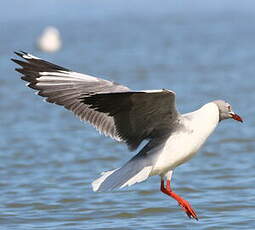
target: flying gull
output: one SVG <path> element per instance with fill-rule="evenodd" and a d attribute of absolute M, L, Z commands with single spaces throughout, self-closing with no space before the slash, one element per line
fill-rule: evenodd
<path fill-rule="evenodd" d="M 125 164 L 121 167 L 114 170 L 102 173 L 100 177 L 91 184 L 94 191 L 107 191 L 132 185 L 145 180 L 151 176 L 159 175 L 161 180 L 161 184 L 160 188 L 162 192 L 176 200 L 189 217 L 198 220 L 197 214 L 188 202 L 174 192 L 170 185 L 172 175 L 175 168 L 189 160 L 200 148 L 221 121 L 230 118 L 242 122 L 242 118 L 234 113 L 230 104 L 222 100 L 213 101 L 206 104 L 196 111 L 184 114 L 180 114 L 176 108 L 175 97 L 175 92 L 166 89 L 154 90 L 134 91 L 125 86 L 106 80 L 72 71 L 62 67 L 43 60 L 25 52 L 14 52 L 19 56 L 26 60 L 11 59 L 16 63 L 22 67 L 15 70 L 22 74 L 22 79 L 28 82 L 27 86 L 37 91 L 38 95 L 45 97 L 46 101 L 60 105 L 71 111 L 82 120 L 87 122 L 94 126 L 99 132 L 118 141 L 126 143 L 130 150 L 136 150 L 143 141 L 147 139 L 147 144 L 132 158 Z"/>

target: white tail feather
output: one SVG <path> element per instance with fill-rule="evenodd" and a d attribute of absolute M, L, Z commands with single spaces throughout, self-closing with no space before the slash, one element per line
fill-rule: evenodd
<path fill-rule="evenodd" d="M 93 191 L 104 191 L 111 190 L 114 188 L 122 188 L 126 186 L 130 186 L 136 183 L 142 182 L 148 178 L 152 169 L 152 166 L 149 166 L 145 167 L 137 173 L 130 178 L 130 177 L 124 178 L 120 177 L 116 177 L 119 178 L 117 179 L 113 175 L 111 179 L 111 175 L 117 170 L 119 170 L 119 169 L 119 168 L 111 171 L 103 172 L 101 177 L 92 182 L 92 185 Z M 103 185 L 104 189 L 100 188 L 103 182 L 106 182 L 107 186 Z M 121 167 L 120 170 L 122 170 L 122 168 Z"/>
<path fill-rule="evenodd" d="M 110 171 L 103 172 L 101 173 L 101 177 L 100 177 L 92 182 L 92 188 L 94 192 L 98 190 L 103 181 L 115 171 L 118 169 L 120 168 L 115 169 Z"/>
<path fill-rule="evenodd" d="M 120 188 L 122 188 L 126 186 L 130 186 L 136 183 L 139 183 L 147 179 L 149 176 L 152 169 L 152 166 L 148 166 L 144 168 L 138 173 L 133 177 L 129 179 L 126 183 L 121 186 Z"/>

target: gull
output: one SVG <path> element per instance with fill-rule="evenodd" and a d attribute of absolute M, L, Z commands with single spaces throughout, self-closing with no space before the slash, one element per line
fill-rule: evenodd
<path fill-rule="evenodd" d="M 46 52 L 54 52 L 58 51 L 61 47 L 61 38 L 60 33 L 57 28 L 56 28 L 52 26 L 49 26 L 45 28 L 43 32 L 40 36 L 37 41 L 37 46 L 39 50 Z"/>
<path fill-rule="evenodd" d="M 204 105 L 196 111 L 180 115 L 176 107 L 175 92 L 166 89 L 134 91 L 117 83 L 73 71 L 43 60 L 23 51 L 14 53 L 25 60 L 10 59 L 22 67 L 15 70 L 22 74 L 21 79 L 27 82 L 27 86 L 33 89 L 48 102 L 63 106 L 74 113 L 80 119 L 89 123 L 101 133 L 118 141 L 126 143 L 130 151 L 136 150 L 144 140 L 146 143 L 137 154 L 121 167 L 110 171 L 104 172 L 92 184 L 93 191 L 107 191 L 132 185 L 143 181 L 154 175 L 160 175 L 160 190 L 177 201 L 180 206 L 186 213 L 188 217 L 198 220 L 198 216 L 188 201 L 184 199 L 173 191 L 170 184 L 174 169 L 192 158 L 221 121 L 231 118 L 237 121 L 243 122 L 241 117 L 233 112 L 231 105 L 223 100 L 215 100 Z"/>

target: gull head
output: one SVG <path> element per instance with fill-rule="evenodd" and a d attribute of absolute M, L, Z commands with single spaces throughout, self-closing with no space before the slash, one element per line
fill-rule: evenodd
<path fill-rule="evenodd" d="M 238 115 L 232 110 L 232 106 L 228 103 L 223 100 L 217 100 L 213 102 L 217 105 L 217 106 L 219 110 L 219 121 L 220 121 L 231 118 L 237 121 L 242 122 L 243 122 L 242 118 Z"/>

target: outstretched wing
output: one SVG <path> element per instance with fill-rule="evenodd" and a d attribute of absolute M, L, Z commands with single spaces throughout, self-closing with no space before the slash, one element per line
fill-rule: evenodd
<path fill-rule="evenodd" d="M 38 91 L 38 95 L 45 97 L 48 102 L 61 105 L 70 110 L 82 120 L 86 121 L 93 125 L 98 131 L 119 141 L 123 141 L 117 134 L 114 119 L 106 113 L 100 112 L 95 110 L 88 105 L 84 104 L 80 99 L 81 96 L 87 93 L 117 92 L 129 91 L 129 88 L 115 83 L 95 77 L 75 72 L 43 60 L 25 52 L 14 52 L 19 56 L 25 59 L 25 61 L 14 59 L 11 60 L 18 64 L 23 68 L 18 68 L 15 70 L 23 74 L 22 79 L 28 82 L 27 86 Z"/>
<path fill-rule="evenodd" d="M 119 84 L 95 77 L 75 72 L 48 62 L 24 52 L 15 53 L 26 60 L 24 61 L 12 59 L 15 63 L 19 64 L 22 68 L 15 69 L 23 74 L 22 79 L 28 82 L 29 87 L 38 91 L 38 95 L 45 97 L 48 102 L 61 105 L 70 110 L 82 120 L 89 122 L 100 132 L 117 140 L 126 142 L 131 150 L 136 149 L 143 140 L 165 137 L 170 134 L 175 125 L 178 121 L 179 114 L 176 109 L 175 104 L 175 93 L 168 90 L 140 91 L 135 92 L 124 86 Z"/>
<path fill-rule="evenodd" d="M 164 90 L 140 91 L 134 91 L 107 93 L 85 94 L 82 98 L 83 103 L 90 106 L 93 110 L 103 113 L 105 113 L 114 118 L 114 120 L 118 136 L 127 143 L 130 149 L 136 149 L 143 140 L 150 139 L 161 138 L 170 135 L 174 128 L 178 126 L 178 120 L 179 114 L 176 109 L 175 102 L 175 93 L 171 91 L 162 89 Z"/>

